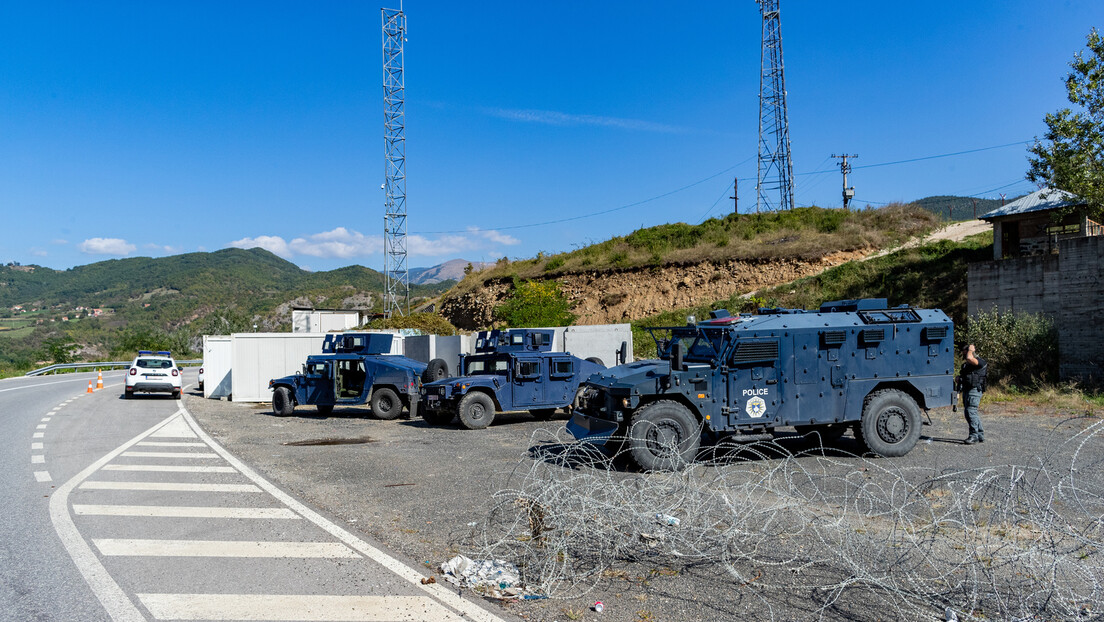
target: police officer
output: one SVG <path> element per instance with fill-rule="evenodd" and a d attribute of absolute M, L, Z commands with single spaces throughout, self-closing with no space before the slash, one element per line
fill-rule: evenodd
<path fill-rule="evenodd" d="M 985 386 L 987 371 L 987 362 L 975 354 L 975 345 L 969 344 L 962 349 L 964 362 L 960 370 L 959 379 L 961 386 L 962 397 L 966 420 L 969 428 L 969 435 L 964 441 L 967 445 L 984 442 L 984 435 L 978 409 Z"/>

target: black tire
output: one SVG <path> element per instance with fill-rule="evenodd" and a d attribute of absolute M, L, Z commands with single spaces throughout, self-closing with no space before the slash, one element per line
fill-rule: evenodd
<path fill-rule="evenodd" d="M 133 391 L 128 390 L 124 390 L 124 394 L 123 395 L 124 399 L 133 399 L 134 393 L 133 395 Z"/>
<path fill-rule="evenodd" d="M 183 392 L 179 389 L 177 389 L 172 391 L 172 399 L 180 399 Z"/>
<path fill-rule="evenodd" d="M 495 409 L 494 404 L 490 397 L 480 391 L 471 391 L 460 400 L 458 407 L 458 414 L 462 424 L 468 429 L 473 430 L 483 429 L 487 427 L 493 422 L 495 415 Z"/>
<path fill-rule="evenodd" d="M 456 415 L 454 412 L 445 409 L 433 410 L 422 408 L 421 412 L 421 416 L 428 425 L 435 426 L 445 425 L 452 422 Z"/>
<path fill-rule="evenodd" d="M 823 425 L 795 425 L 794 427 L 798 434 L 811 437 L 818 434 L 820 442 L 825 444 L 835 442 L 845 434 L 849 427 L 848 424 L 834 423 Z"/>
<path fill-rule="evenodd" d="M 919 409 L 915 401 L 901 390 L 887 389 L 870 394 L 866 399 L 861 421 L 855 426 L 856 436 L 860 443 L 873 453 L 885 457 L 898 457 L 906 455 L 916 444 L 921 434 L 922 422 Z"/>
<path fill-rule="evenodd" d="M 204 386 L 203 382 L 199 382 L 198 385 L 198 390 L 203 392 Z"/>
<path fill-rule="evenodd" d="M 279 416 L 288 416 L 292 414 L 294 410 L 294 402 L 290 390 L 286 387 L 278 387 L 274 390 L 272 404 L 273 413 Z"/>
<path fill-rule="evenodd" d="M 695 418 L 684 405 L 672 401 L 664 400 L 651 403 L 637 410 L 628 429 L 627 445 L 634 461 L 645 470 L 677 471 L 684 468 L 695 459 L 701 441 L 701 430 Z"/>
<path fill-rule="evenodd" d="M 330 415 L 334 409 L 334 405 L 330 404 L 320 404 L 316 406 L 317 412 L 321 415 L 326 416 Z"/>
<path fill-rule="evenodd" d="M 604 363 L 601 358 L 595 357 L 589 357 L 585 359 L 585 360 L 596 364 L 600 366 L 605 367 Z"/>
<path fill-rule="evenodd" d="M 546 408 L 544 409 L 531 409 L 530 412 L 533 416 L 535 418 L 542 421 L 547 421 L 553 418 L 555 414 L 557 409 L 553 408 Z"/>
<path fill-rule="evenodd" d="M 439 358 L 437 358 L 430 361 L 427 367 L 422 374 L 422 383 L 428 383 L 448 377 L 449 370 L 447 362 Z"/>
<path fill-rule="evenodd" d="M 388 387 L 383 387 L 373 390 L 370 404 L 372 412 L 378 419 L 385 420 L 391 420 L 396 418 L 401 414 L 403 407 L 402 401 L 394 390 Z"/>

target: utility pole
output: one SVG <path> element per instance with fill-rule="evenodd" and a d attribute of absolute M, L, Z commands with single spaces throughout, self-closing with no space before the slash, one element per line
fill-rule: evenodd
<path fill-rule="evenodd" d="M 406 36 L 406 18 L 401 8 L 397 10 L 382 8 L 383 76 L 385 124 L 385 183 L 384 270 L 385 280 L 384 313 L 403 315 L 409 312 L 409 273 L 407 263 L 407 209 L 406 204 L 404 80 L 404 44 Z"/>
<path fill-rule="evenodd" d="M 1005 204 L 1006 194 L 1004 193 L 999 193 L 999 195 L 1001 199 L 1001 205 L 1003 208 Z"/>
<path fill-rule="evenodd" d="M 735 200 L 734 201 L 734 214 L 738 214 L 738 178 L 734 178 L 734 188 L 733 195 L 728 198 Z"/>
<path fill-rule="evenodd" d="M 762 15 L 762 36 L 760 90 L 759 139 L 756 211 L 788 210 L 794 206 L 794 188 L 784 73 L 780 19 L 779 0 L 757 0 Z M 777 197 L 772 197 L 771 191 L 777 191 Z"/>
<path fill-rule="evenodd" d="M 847 181 L 847 177 L 853 168 L 848 163 L 848 158 L 858 158 L 857 154 L 844 154 L 839 155 L 833 154 L 830 157 L 842 160 L 839 164 L 842 174 L 843 181 L 842 189 L 843 205 L 844 209 L 848 209 L 849 205 L 855 194 L 854 186 L 848 188 Z"/>

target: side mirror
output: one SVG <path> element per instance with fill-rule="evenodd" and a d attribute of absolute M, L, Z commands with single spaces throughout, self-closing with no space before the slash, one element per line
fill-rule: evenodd
<path fill-rule="evenodd" d="M 627 341 L 623 341 L 617 353 L 617 357 L 618 363 L 624 365 L 627 361 Z"/>

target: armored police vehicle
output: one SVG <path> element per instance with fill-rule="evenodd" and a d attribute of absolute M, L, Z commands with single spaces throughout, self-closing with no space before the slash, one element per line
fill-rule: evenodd
<path fill-rule="evenodd" d="M 394 419 L 400 415 L 404 407 L 409 408 L 412 416 L 416 414 L 420 384 L 424 380 L 447 376 L 447 365 L 442 359 L 434 359 L 429 365 L 403 356 L 386 354 L 391 350 L 393 335 L 378 333 L 326 334 L 322 348 L 323 354 L 309 356 L 301 371 L 291 376 L 270 380 L 269 387 L 273 390 L 272 407 L 275 414 L 284 416 L 292 414 L 296 405 L 315 405 L 320 414 L 329 414 L 336 405 L 362 405 L 368 403 L 374 416 L 380 419 Z"/>
<path fill-rule="evenodd" d="M 596 358 L 581 359 L 568 353 L 551 351 L 554 331 L 545 329 L 510 329 L 478 332 L 473 355 L 461 356 L 460 365 L 463 376 L 442 379 L 426 383 L 422 388 L 421 416 L 432 425 L 446 424 L 458 415 L 461 422 L 467 429 L 482 429 L 491 424 L 497 412 L 527 410 L 539 418 L 549 419 L 556 410 L 572 403 L 581 381 L 605 367 L 602 361 Z M 624 345 L 619 355 L 624 360 Z"/>
<path fill-rule="evenodd" d="M 792 426 L 802 433 L 817 431 L 824 440 L 833 440 L 851 428 L 861 445 L 880 456 L 902 456 L 911 450 L 921 436 L 921 410 L 951 405 L 954 368 L 953 323 L 942 311 L 901 307 L 887 308 L 885 298 L 826 302 L 818 310 L 762 309 L 754 316 L 732 316 L 725 310 L 713 311 L 710 319 L 680 327 L 653 330 L 660 358 L 623 365 L 601 372 L 582 385 L 568 428 L 576 439 L 602 444 L 621 438 L 633 459 L 644 469 L 678 469 L 695 459 L 703 432 L 715 441 L 723 437 L 738 441 L 769 440 L 777 427 Z"/>

